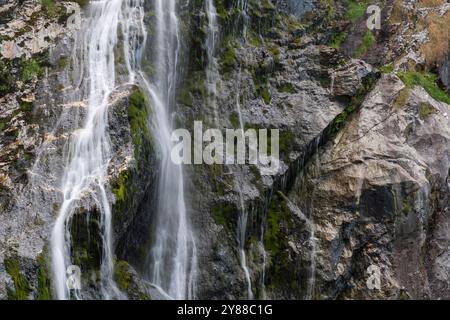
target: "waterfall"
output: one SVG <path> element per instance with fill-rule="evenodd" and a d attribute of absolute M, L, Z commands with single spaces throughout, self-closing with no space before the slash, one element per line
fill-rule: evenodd
<path fill-rule="evenodd" d="M 316 230 L 316 226 L 314 220 L 314 208 L 315 188 L 313 188 L 311 197 L 309 205 L 309 213 L 308 218 L 310 229 L 310 235 L 308 241 L 310 248 L 310 270 L 307 285 L 306 299 L 311 300 L 315 298 L 316 274 L 317 245 L 318 240 L 315 234 Z M 320 140 L 315 138 L 315 156 L 314 154 L 315 167 L 312 179 L 316 179 L 319 177 L 320 169 L 319 144 Z"/>
<path fill-rule="evenodd" d="M 249 23 L 248 6 L 248 0 L 238 0 L 238 8 L 240 11 L 240 17 L 242 25 L 241 35 L 244 42 L 246 41 L 247 31 L 247 27 Z"/>
<path fill-rule="evenodd" d="M 154 137 L 159 147 L 160 153 L 160 162 L 158 186 L 158 200 L 154 220 L 154 240 L 149 256 L 149 280 L 166 295 L 174 299 L 195 299 L 195 281 L 197 260 L 194 236 L 188 221 L 184 196 L 184 190 L 183 173 L 181 165 L 176 165 L 171 161 L 170 154 L 173 142 L 171 140 L 172 125 L 170 116 L 175 106 L 176 87 L 179 80 L 178 69 L 181 45 L 181 38 L 175 0 L 155 0 L 155 6 L 156 26 L 154 43 L 152 44 L 154 51 L 153 65 L 155 66 L 155 75 L 151 82 L 141 70 L 140 74 L 142 85 L 149 97 L 154 111 L 151 121 Z"/>
<path fill-rule="evenodd" d="M 218 118 L 218 114 L 216 102 L 217 91 L 218 69 L 218 64 L 217 59 L 215 55 L 216 51 L 217 37 L 218 31 L 217 16 L 217 12 L 213 2 L 213 0 L 205 0 L 205 6 L 208 22 L 206 45 L 207 53 L 208 64 L 206 70 L 206 82 L 207 96 L 206 100 L 207 106 L 206 111 L 210 108 L 213 110 L 215 123 L 217 124 Z"/>
<path fill-rule="evenodd" d="M 104 298 L 109 299 L 122 297 L 113 280 L 113 258 L 111 218 L 111 208 L 107 195 L 106 168 L 111 157 L 109 137 L 107 133 L 108 125 L 108 100 L 116 85 L 116 78 L 114 53 L 118 40 L 118 28 L 120 23 L 123 0 L 93 1 L 89 9 L 89 18 L 76 44 L 76 52 L 78 56 L 73 69 L 81 71 L 81 77 L 80 84 L 86 83 L 84 97 L 87 101 L 86 115 L 82 127 L 73 132 L 68 143 L 68 157 L 61 183 L 61 188 L 64 198 L 55 224 L 52 231 L 51 238 L 52 267 L 55 291 L 57 299 L 71 299 L 71 293 L 66 284 L 67 280 L 66 270 L 72 263 L 70 254 L 71 250 L 70 221 L 80 204 L 90 198 L 95 204 L 101 215 L 100 220 L 100 226 L 102 242 L 102 257 L 100 274 L 101 278 L 101 292 Z M 76 292 L 74 297 L 79 298 Z"/>
<path fill-rule="evenodd" d="M 253 295 L 251 283 L 251 279 L 249 271 L 247 265 L 247 259 L 245 249 L 246 232 L 248 216 L 248 212 L 245 208 L 244 200 L 241 188 L 238 182 L 237 186 L 239 193 L 240 205 L 241 209 L 241 213 L 238 219 L 237 235 L 238 243 L 239 255 L 242 269 L 243 269 L 247 283 L 247 292 L 249 300 L 253 299 Z"/>
<path fill-rule="evenodd" d="M 247 259 L 245 249 L 246 231 L 247 227 L 248 213 L 245 207 L 243 193 L 239 182 L 237 182 L 237 187 L 239 194 L 240 206 L 241 210 L 240 214 L 238 218 L 237 233 L 238 244 L 239 254 L 241 266 L 244 272 L 246 279 L 247 283 L 248 299 L 253 299 L 253 295 L 251 283 L 251 279 L 249 271 L 247 265 Z M 237 80 L 236 85 L 236 105 L 240 126 L 242 136 L 244 136 L 244 123 L 242 117 L 240 105 L 240 93 L 241 71 L 239 67 Z"/>

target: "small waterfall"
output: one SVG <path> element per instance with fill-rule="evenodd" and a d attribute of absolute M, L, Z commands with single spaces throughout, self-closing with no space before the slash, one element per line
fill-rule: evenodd
<path fill-rule="evenodd" d="M 241 266 L 244 272 L 246 279 L 247 283 L 248 297 L 249 300 L 253 299 L 252 287 L 250 273 L 247 266 L 247 259 L 245 249 L 246 231 L 247 227 L 248 213 L 245 206 L 243 193 L 242 191 L 241 184 L 237 181 L 237 187 L 239 194 L 239 198 L 241 211 L 238 218 L 237 231 L 238 246 L 240 257 Z M 239 68 L 238 73 L 236 85 L 236 97 L 235 101 L 239 119 L 241 133 L 244 138 L 244 124 L 241 111 L 240 102 L 240 94 L 241 72 L 241 68 Z"/>
<path fill-rule="evenodd" d="M 308 210 L 309 212 L 308 219 L 310 230 L 310 234 L 309 238 L 308 243 L 310 247 L 310 260 L 311 258 L 310 267 L 310 271 L 308 280 L 307 284 L 307 288 L 306 299 L 311 300 L 315 298 L 316 271 L 317 245 L 316 230 L 316 226 L 314 220 L 314 206 L 315 188 L 313 188 L 310 201 Z M 319 145 L 320 139 L 315 139 L 315 151 L 314 155 L 315 167 L 312 179 L 316 179 L 319 175 L 320 168 Z"/>
<path fill-rule="evenodd" d="M 242 41 L 244 42 L 246 41 L 247 33 L 247 29 L 249 22 L 250 19 L 248 13 L 248 0 L 238 0 L 238 8 L 240 11 L 241 27 L 241 31 Z"/>
<path fill-rule="evenodd" d="M 206 43 L 207 55 L 208 63 L 206 71 L 206 85 L 207 93 L 206 104 L 207 102 L 206 111 L 210 108 L 213 110 L 215 123 L 217 124 L 218 118 L 218 113 L 216 101 L 217 91 L 217 83 L 219 75 L 218 72 L 218 64 L 216 56 L 215 57 L 218 31 L 217 16 L 217 12 L 213 2 L 213 0 L 205 0 L 205 7 L 207 15 L 208 23 L 207 36 Z"/>
<path fill-rule="evenodd" d="M 331 75 L 330 91 L 330 93 L 333 97 L 334 93 L 334 89 L 335 77 L 335 72 L 332 72 Z"/>
<path fill-rule="evenodd" d="M 246 279 L 247 283 L 248 297 L 249 300 L 253 299 L 253 295 L 251 281 L 250 273 L 247 266 L 247 259 L 245 249 L 246 231 L 247 227 L 248 213 L 245 207 L 243 194 L 239 182 L 237 186 L 239 192 L 239 196 L 241 212 L 240 216 L 238 217 L 237 234 L 238 246 L 240 258 L 241 266 L 244 272 Z"/>
<path fill-rule="evenodd" d="M 107 133 L 108 127 L 108 100 L 116 85 L 115 57 L 114 52 L 118 43 L 118 29 L 120 25 L 129 23 L 122 14 L 122 7 L 128 7 L 129 3 L 122 0 L 93 1 L 88 10 L 89 16 L 87 23 L 80 33 L 75 49 L 74 70 L 80 70 L 80 78 L 77 85 L 85 85 L 85 98 L 87 102 L 86 114 L 83 125 L 77 130 L 73 132 L 68 143 L 68 157 L 61 184 L 61 189 L 63 193 L 63 200 L 58 217 L 52 231 L 51 238 L 52 267 L 55 291 L 58 299 L 72 299 L 67 284 L 66 270 L 71 264 L 71 247 L 70 223 L 75 212 L 82 202 L 86 203 L 88 199 L 92 200 L 101 215 L 100 226 L 102 241 L 102 257 L 100 274 L 101 278 L 101 294 L 106 299 L 119 298 L 123 297 L 113 281 L 113 254 L 111 218 L 111 208 L 107 195 L 106 170 L 111 157 L 109 137 Z M 133 81 L 133 74 L 131 70 L 134 58 L 134 49 L 127 45 L 124 47 L 130 77 L 129 81 Z M 124 44 L 134 43 L 130 40 L 131 32 L 124 32 Z M 79 298 L 77 292 L 74 298 Z"/>
<path fill-rule="evenodd" d="M 184 187 L 182 167 L 173 163 L 170 156 L 172 146 L 171 135 L 172 131 L 171 114 L 175 106 L 175 97 L 177 84 L 179 79 L 178 69 L 181 45 L 181 38 L 175 0 L 155 0 L 155 6 L 156 24 L 154 49 L 155 55 L 153 63 L 155 67 L 155 76 L 153 82 L 148 80 L 141 70 L 140 75 L 143 87 L 150 98 L 154 113 L 151 119 L 154 137 L 159 147 L 160 153 L 160 160 L 157 210 L 155 214 L 154 240 L 149 257 L 149 278 L 152 283 L 163 290 L 166 295 L 174 299 L 195 299 L 195 282 L 197 258 L 194 237 L 187 219 L 186 207 L 184 197 Z"/>

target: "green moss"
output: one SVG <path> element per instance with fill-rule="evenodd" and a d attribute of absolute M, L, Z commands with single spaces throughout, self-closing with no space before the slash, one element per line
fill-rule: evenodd
<path fill-rule="evenodd" d="M 340 48 L 342 44 L 345 40 L 347 36 L 347 33 L 345 32 L 342 32 L 335 34 L 328 44 L 329 46 L 333 48 L 338 49 Z"/>
<path fill-rule="evenodd" d="M 178 102 L 186 106 L 191 107 L 194 105 L 194 96 L 196 95 L 202 97 L 206 97 L 205 77 L 204 73 L 198 72 L 190 75 L 190 77 L 185 80 L 178 96 Z"/>
<path fill-rule="evenodd" d="M 393 104 L 393 108 L 397 110 L 405 106 L 409 98 L 410 94 L 410 89 L 408 88 L 403 88 L 398 94 Z"/>
<path fill-rule="evenodd" d="M 280 230 L 282 223 L 286 223 L 290 224 L 290 211 L 285 201 L 280 194 L 276 194 L 273 198 L 270 205 L 267 216 L 267 226 L 265 230 L 264 237 L 264 245 L 266 250 L 270 251 L 271 255 L 275 257 L 280 253 L 280 249 L 284 244 L 284 238 L 282 233 Z"/>
<path fill-rule="evenodd" d="M 295 93 L 295 87 L 290 83 L 285 83 L 278 87 L 278 91 L 282 93 L 286 93 L 291 94 Z"/>
<path fill-rule="evenodd" d="M 275 61 L 279 61 L 280 56 L 281 52 L 279 47 L 275 45 L 271 45 L 269 48 L 269 50 L 271 53 Z"/>
<path fill-rule="evenodd" d="M 376 39 L 370 30 L 366 31 L 362 39 L 362 42 L 359 47 L 354 53 L 353 56 L 355 57 L 359 57 L 367 52 L 370 47 L 376 42 Z"/>
<path fill-rule="evenodd" d="M 398 296 L 398 300 L 410 300 L 410 298 L 407 292 L 405 291 L 407 290 L 401 289 Z"/>
<path fill-rule="evenodd" d="M 239 115 L 235 112 L 231 112 L 229 118 L 230 122 L 233 128 L 236 128 L 234 129 L 240 128 L 240 124 Z"/>
<path fill-rule="evenodd" d="M 114 279 L 119 289 L 124 292 L 127 292 L 132 282 L 132 276 L 130 272 L 129 271 L 129 265 L 126 261 L 120 260 L 115 262 L 114 269 Z"/>
<path fill-rule="evenodd" d="M 57 64 L 60 69 L 64 69 L 68 64 L 68 58 L 66 57 L 60 57 L 62 58 L 58 59 Z"/>
<path fill-rule="evenodd" d="M 226 203 L 227 204 L 222 204 L 214 206 L 212 209 L 212 216 L 216 224 L 221 225 L 230 230 L 233 230 L 233 226 L 236 215 L 236 211 L 235 207 L 230 204 Z"/>
<path fill-rule="evenodd" d="M 368 5 L 365 1 L 353 0 L 347 0 L 347 3 L 348 7 L 346 13 L 346 19 L 354 23 L 355 22 L 364 16 Z"/>
<path fill-rule="evenodd" d="M 232 71 L 234 68 L 236 64 L 236 51 L 234 47 L 230 44 L 226 49 L 223 55 L 222 62 L 222 70 L 224 73 L 228 73 Z"/>
<path fill-rule="evenodd" d="M 27 82 L 31 80 L 36 76 L 40 76 L 43 74 L 43 70 L 38 62 L 34 59 L 30 59 L 25 61 L 24 61 L 22 65 L 21 79 L 23 82 Z"/>
<path fill-rule="evenodd" d="M 54 0 L 41 0 L 41 4 L 43 8 L 46 12 L 48 16 L 55 16 L 57 13 L 58 9 Z"/>
<path fill-rule="evenodd" d="M 119 175 L 119 177 L 115 185 L 115 187 L 113 187 L 113 193 L 115 194 L 116 200 L 117 202 L 122 203 L 127 199 L 127 184 L 129 176 L 128 171 L 124 170 Z"/>
<path fill-rule="evenodd" d="M 401 79 L 408 88 L 413 88 L 415 85 L 422 86 L 428 94 L 436 100 L 450 104 L 450 98 L 448 94 L 444 90 L 440 89 L 436 83 L 437 81 L 437 76 L 431 73 L 423 72 L 410 71 L 398 73 L 399 78 Z"/>
<path fill-rule="evenodd" d="M 71 0 L 75 2 L 76 2 L 82 7 L 87 6 L 85 5 L 89 4 L 89 1 L 91 0 Z"/>
<path fill-rule="evenodd" d="M 5 267 L 6 271 L 11 277 L 13 281 L 15 290 L 8 290 L 8 298 L 15 300 L 27 300 L 29 295 L 31 291 L 29 284 L 26 278 L 21 274 L 19 259 L 16 257 L 10 258 L 5 259 Z"/>
<path fill-rule="evenodd" d="M 295 133 L 289 130 L 281 130 L 279 136 L 279 149 L 280 153 L 285 154 L 289 153 L 292 149 L 295 141 Z"/>
<path fill-rule="evenodd" d="M 11 66 L 7 63 L 3 62 L 5 61 L 0 60 L 0 93 L 7 94 L 5 93 L 11 92 L 14 86 L 14 78 L 11 72 Z"/>
<path fill-rule="evenodd" d="M 141 144 L 143 139 L 151 140 L 150 132 L 148 126 L 148 111 L 147 107 L 146 100 L 142 91 L 138 89 L 131 94 L 129 102 L 128 113 L 128 119 L 129 121 L 131 134 L 133 141 L 135 149 L 134 153 L 136 160 L 139 156 L 139 152 L 141 151 Z"/>
<path fill-rule="evenodd" d="M 261 98 L 262 98 L 266 105 L 269 105 L 271 101 L 271 95 L 267 87 L 263 87 L 260 91 Z"/>
<path fill-rule="evenodd" d="M 336 135 L 343 127 L 352 114 L 359 108 L 367 94 L 373 87 L 380 75 L 371 75 L 363 78 L 363 82 L 362 86 L 358 89 L 357 93 L 352 98 L 348 106 L 344 110 L 344 111 L 337 116 L 335 118 L 330 125 L 327 130 L 329 135 L 332 136 Z"/>
<path fill-rule="evenodd" d="M 419 107 L 419 115 L 422 120 L 423 120 L 427 119 L 430 115 L 436 113 L 436 110 L 430 105 L 426 103 L 421 103 Z"/>
<path fill-rule="evenodd" d="M 38 265 L 38 272 L 37 279 L 38 277 L 37 294 L 37 300 L 49 300 L 52 298 L 51 293 L 51 278 L 50 269 L 48 265 L 48 251 L 46 247 L 45 247 L 42 253 L 37 257 Z"/>
<path fill-rule="evenodd" d="M 384 66 L 380 67 L 379 71 L 380 70 L 383 73 L 387 74 L 392 72 L 394 68 L 394 66 L 391 62 L 390 64 L 388 64 Z"/>

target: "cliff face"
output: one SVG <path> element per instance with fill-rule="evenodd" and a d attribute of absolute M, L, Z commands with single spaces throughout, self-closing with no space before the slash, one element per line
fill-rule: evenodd
<path fill-rule="evenodd" d="M 449 23 L 450 5 L 443 1 L 390 1 L 371 3 L 364 1 L 243 1 L 213 0 L 217 25 L 212 29 L 207 1 L 177 1 L 181 30 L 179 49 L 180 80 L 176 87 L 173 121 L 177 127 L 193 131 L 193 122 L 199 120 L 208 128 L 279 128 L 281 168 L 275 176 L 264 176 L 256 165 L 187 165 L 183 167 L 187 213 L 196 241 L 196 298 L 211 299 L 263 298 L 284 299 L 402 298 L 450 298 L 447 288 L 450 274 L 449 192 L 450 184 L 450 132 L 448 84 L 448 32 L 441 32 Z M 49 249 L 50 236 L 63 199 L 61 181 L 70 151 L 67 143 L 84 121 L 87 102 L 74 79 L 84 80 L 82 70 L 76 70 L 74 43 L 79 35 L 76 12 L 79 8 L 84 19 L 89 7 L 86 0 L 61 2 L 25 0 L 0 2 L 0 147 L 0 298 L 35 299 L 54 298 Z M 114 249 L 114 279 L 120 291 L 130 299 L 165 298 L 161 291 L 149 283 L 148 254 L 158 230 L 155 226 L 160 154 L 150 123 L 156 110 L 139 85 L 120 81 L 109 97 L 108 128 L 112 156 L 107 165 L 107 196 L 112 209 Z M 102 298 L 99 275 L 104 239 L 100 236 L 101 210 L 97 202 L 87 194 L 81 198 L 69 224 L 71 261 L 82 270 L 81 298 Z M 369 4 L 377 4 L 381 11 L 381 29 L 367 30 L 365 12 Z M 155 40 L 155 6 L 146 0 L 144 10 L 149 45 Z M 380 269 L 381 290 L 369 290 L 367 283 L 369 266 Z M 155 71 L 151 44 L 143 55 L 143 68 L 150 78 Z M 115 63 L 119 80 L 127 68 L 119 41 Z"/>

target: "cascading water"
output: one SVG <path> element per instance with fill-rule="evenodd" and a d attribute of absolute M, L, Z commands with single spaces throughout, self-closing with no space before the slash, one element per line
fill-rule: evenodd
<path fill-rule="evenodd" d="M 82 80 L 80 84 L 87 83 L 85 90 L 85 97 L 87 101 L 86 115 L 82 127 L 72 133 L 68 146 L 68 159 L 62 181 L 63 202 L 51 236 L 52 267 L 55 291 L 57 299 L 66 299 L 71 298 L 67 284 L 66 268 L 71 264 L 71 249 L 70 222 L 76 210 L 87 198 L 91 198 L 101 215 L 100 220 L 100 226 L 102 241 L 102 258 L 100 271 L 102 296 L 106 299 L 123 297 L 113 281 L 113 255 L 111 227 L 111 209 L 106 190 L 106 172 L 108 163 L 111 157 L 109 137 L 107 133 L 108 125 L 108 100 L 116 85 L 115 57 L 114 53 L 118 40 L 118 29 L 120 24 L 124 22 L 122 12 L 123 0 L 92 1 L 88 11 L 90 15 L 87 24 L 81 31 L 79 40 L 76 45 L 76 55 L 81 58 L 75 60 L 74 70 L 82 70 Z M 130 71 L 132 54 L 129 46 L 125 46 L 125 53 Z M 124 32 L 124 42 L 129 43 L 129 33 Z M 133 72 L 129 73 L 132 82 Z M 128 2 L 123 6 L 129 6 Z"/>
<path fill-rule="evenodd" d="M 154 79 L 148 80 L 144 72 L 140 72 L 142 85 L 149 97 L 155 113 L 151 119 L 154 137 L 159 146 L 160 154 L 160 161 L 157 210 L 155 216 L 154 235 L 154 243 L 149 255 L 149 280 L 166 296 L 176 299 L 195 299 L 196 253 L 195 240 L 188 221 L 184 196 L 184 188 L 182 167 L 171 161 L 170 155 L 173 143 L 171 139 L 172 127 L 170 114 L 175 106 L 176 87 L 179 79 L 178 70 L 178 64 L 181 46 L 181 38 L 175 0 L 155 0 L 156 29 L 153 46 L 155 55 L 153 62 L 155 69 Z"/>
<path fill-rule="evenodd" d="M 315 294 L 316 278 L 316 270 L 317 248 L 317 239 L 315 234 L 316 230 L 316 226 L 314 220 L 314 209 L 315 187 L 313 189 L 309 206 L 309 214 L 308 218 L 310 229 L 310 236 L 308 241 L 310 246 L 310 272 L 307 284 L 306 300 L 310 300 L 314 299 Z M 319 176 L 320 164 L 319 149 L 319 145 L 320 139 L 316 139 L 315 142 L 315 156 L 314 154 L 315 167 L 312 178 L 315 179 Z"/>
<path fill-rule="evenodd" d="M 240 11 L 240 13 L 242 21 L 241 22 L 242 24 L 241 29 L 242 27 L 241 33 L 243 40 L 244 41 L 245 41 L 247 34 L 247 29 L 249 21 L 248 10 L 248 0 L 238 0 L 238 8 Z"/>
<path fill-rule="evenodd" d="M 248 299 L 253 299 L 253 295 L 251 281 L 250 273 L 247 266 L 247 259 L 245 249 L 246 231 L 247 227 L 248 213 L 245 207 L 244 198 L 241 187 L 239 182 L 237 182 L 237 187 L 239 194 L 240 207 L 241 211 L 238 220 L 237 231 L 237 235 L 239 254 L 241 265 L 245 275 L 247 283 Z M 238 75 L 236 91 L 236 105 L 240 126 L 242 136 L 244 136 L 244 125 L 241 112 L 240 103 L 240 89 L 241 75 L 241 71 L 239 68 Z"/>
<path fill-rule="evenodd" d="M 207 96 L 206 100 L 207 106 L 206 110 L 212 109 L 214 116 L 214 120 L 216 124 L 218 120 L 218 114 L 216 102 L 217 91 L 218 69 L 218 64 L 217 59 L 215 55 L 216 51 L 217 37 L 218 33 L 217 12 L 213 0 L 205 0 L 205 6 L 208 22 L 207 37 L 206 41 L 207 55 L 208 63 L 206 71 L 206 82 Z"/>

